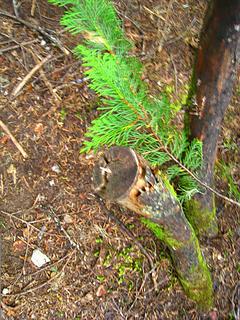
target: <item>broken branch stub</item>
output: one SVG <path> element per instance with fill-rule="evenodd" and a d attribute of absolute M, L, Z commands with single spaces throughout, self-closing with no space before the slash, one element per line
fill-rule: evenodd
<path fill-rule="evenodd" d="M 192 228 L 185 216 L 173 189 L 167 180 L 163 176 L 154 174 L 147 162 L 132 149 L 125 147 L 113 147 L 101 153 L 93 171 L 93 182 L 95 191 L 101 196 L 106 199 L 119 204 L 139 214 L 143 217 L 142 221 L 147 227 L 153 231 L 158 238 L 166 243 L 170 251 L 173 262 L 180 281 L 187 295 L 198 303 L 199 307 L 203 309 L 209 309 L 212 304 L 212 284 L 210 274 L 201 253 L 198 241 Z"/>

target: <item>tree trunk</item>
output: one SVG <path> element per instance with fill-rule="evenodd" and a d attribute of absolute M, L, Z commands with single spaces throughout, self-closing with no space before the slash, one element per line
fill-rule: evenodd
<path fill-rule="evenodd" d="M 190 93 L 189 109 L 186 119 L 186 125 L 191 139 L 196 138 L 200 139 L 203 143 L 203 166 L 199 174 L 202 181 L 211 186 L 213 183 L 214 169 L 214 165 L 216 157 L 218 139 L 224 114 L 226 109 L 229 104 L 231 99 L 234 81 L 240 56 L 240 0 L 213 0 L 209 6 L 202 31 L 200 42 L 195 65 Z M 217 232 L 217 226 L 215 210 L 215 200 L 213 194 L 207 190 L 203 190 L 203 193 L 195 196 L 186 206 L 186 213 L 189 220 L 199 235 L 204 236 L 215 236 Z"/>
<path fill-rule="evenodd" d="M 203 309 L 209 309 L 212 304 L 212 284 L 210 274 L 201 253 L 198 241 L 192 228 L 185 216 L 172 187 L 163 176 L 155 175 L 144 159 L 135 153 L 132 149 L 123 147 L 113 147 L 108 151 L 104 151 L 95 166 L 93 175 L 94 189 L 101 196 L 113 202 L 116 202 L 134 211 L 143 217 L 142 222 L 154 232 L 156 236 L 166 243 L 170 251 L 173 262 L 180 281 L 184 289 L 188 296 L 197 302 L 199 307 Z"/>

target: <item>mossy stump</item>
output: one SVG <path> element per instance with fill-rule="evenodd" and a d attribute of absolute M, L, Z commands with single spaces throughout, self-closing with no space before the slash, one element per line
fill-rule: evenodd
<path fill-rule="evenodd" d="M 216 215 L 215 198 L 211 195 L 209 201 L 212 201 L 212 204 L 206 205 L 203 206 L 201 200 L 199 202 L 197 195 L 192 199 L 190 200 L 185 203 L 185 212 L 189 222 L 190 222 L 194 229 L 198 237 L 203 238 L 211 238 L 215 237 L 218 233 L 218 227 Z"/>
<path fill-rule="evenodd" d="M 201 253 L 198 241 L 192 227 L 189 223 L 184 214 L 181 206 L 172 187 L 166 179 L 161 174 L 155 175 L 145 160 L 131 149 L 124 147 L 113 147 L 108 150 L 102 152 L 94 168 L 93 177 L 94 188 L 97 193 L 104 198 L 117 203 L 132 210 L 142 216 L 142 222 L 161 240 L 166 243 L 170 251 L 174 266 L 184 290 L 189 297 L 196 302 L 199 308 L 205 310 L 209 310 L 212 305 L 212 297 L 213 291 L 211 277 L 209 271 Z"/>

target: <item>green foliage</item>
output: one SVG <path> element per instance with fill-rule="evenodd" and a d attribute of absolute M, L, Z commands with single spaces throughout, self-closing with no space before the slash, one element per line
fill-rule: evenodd
<path fill-rule="evenodd" d="M 62 108 L 60 112 L 60 118 L 61 122 L 64 122 L 65 118 L 66 120 L 67 113 L 66 109 Z"/>
<path fill-rule="evenodd" d="M 85 39 L 82 45 L 78 45 L 75 49 L 75 54 L 82 60 L 85 67 L 85 73 L 90 81 L 90 88 L 94 90 L 101 99 L 102 103 L 98 109 L 102 111 L 99 117 L 93 121 L 86 135 L 88 139 L 81 152 L 95 151 L 104 146 L 118 145 L 131 147 L 146 158 L 152 166 L 166 165 L 168 180 L 175 185 L 180 201 L 190 199 L 198 190 L 198 184 L 183 169 L 173 162 L 169 153 L 190 170 L 196 170 L 201 166 L 202 154 L 202 147 L 200 142 L 196 140 L 189 142 L 184 131 L 176 126 L 174 122 L 179 110 L 179 106 L 171 104 L 167 94 L 163 94 L 158 98 L 149 98 L 147 86 L 142 80 L 142 64 L 128 53 L 132 46 L 126 38 L 121 28 L 121 23 L 117 17 L 114 7 L 109 0 L 49 0 L 50 2 L 61 6 L 70 5 L 70 7 L 63 17 L 61 23 L 74 34 L 81 33 Z"/>
<path fill-rule="evenodd" d="M 83 34 L 85 38 L 85 44 L 89 47 L 101 50 L 107 50 L 111 52 L 116 52 L 120 53 L 127 52 L 131 47 L 131 43 L 126 39 L 120 26 L 120 22 L 110 1 L 106 0 L 49 0 L 50 3 L 61 6 L 69 5 L 71 6 L 67 12 L 66 12 L 61 20 L 61 24 L 67 28 L 72 34 Z"/>
<path fill-rule="evenodd" d="M 142 272 L 142 262 L 141 258 L 139 258 L 133 257 L 133 248 L 130 246 L 125 248 L 117 255 L 120 260 L 116 265 L 115 269 L 116 268 L 118 272 L 118 283 L 120 284 L 124 282 L 126 282 L 126 276 L 128 272 L 141 274 Z M 130 286 L 131 288 L 131 283 Z"/>

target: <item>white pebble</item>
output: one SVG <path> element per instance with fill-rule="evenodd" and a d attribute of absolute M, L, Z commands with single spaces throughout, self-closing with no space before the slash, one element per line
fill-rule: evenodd
<path fill-rule="evenodd" d="M 55 185 L 55 184 L 54 180 L 50 180 L 49 183 L 49 184 L 51 187 Z"/>
<path fill-rule="evenodd" d="M 3 288 L 2 293 L 4 295 L 10 294 L 9 293 L 9 289 L 7 288 Z"/>
<path fill-rule="evenodd" d="M 32 255 L 31 260 L 33 264 L 40 268 L 46 264 L 46 263 L 50 262 L 50 259 L 38 249 L 34 249 Z"/>
<path fill-rule="evenodd" d="M 54 164 L 51 169 L 53 169 L 51 170 L 57 173 L 60 173 L 61 171 L 59 166 L 57 165 L 59 164 Z"/>
<path fill-rule="evenodd" d="M 46 45 L 46 41 L 45 40 L 41 40 L 40 46 L 41 44 L 41 46 L 45 46 Z"/>

